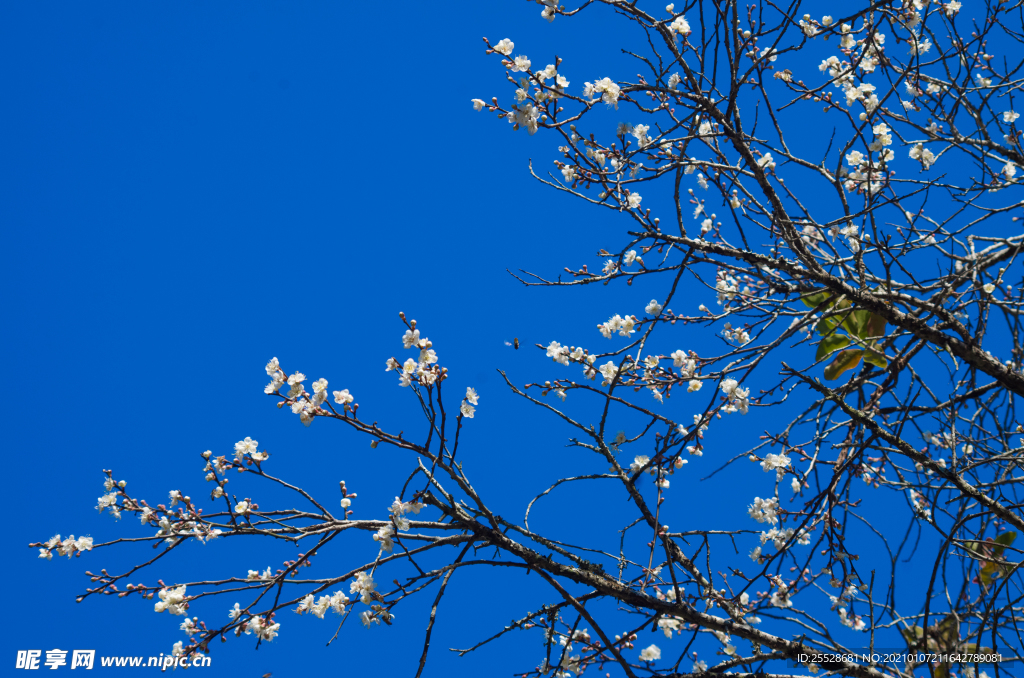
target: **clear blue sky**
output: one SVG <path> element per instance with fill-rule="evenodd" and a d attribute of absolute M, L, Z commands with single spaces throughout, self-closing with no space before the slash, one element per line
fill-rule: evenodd
<path fill-rule="evenodd" d="M 481 36 L 511 39 L 538 64 L 573 58 L 574 82 L 636 72 L 610 41 L 592 39 L 602 14 L 546 24 L 535 5 L 507 0 L 439 5 L 432 3 L 7 3 L 0 12 L 4 91 L 0 103 L 0 197 L 5 237 L 3 353 L 10 383 L 3 393 L 10 525 L 3 561 L 8 603 L 2 662 L 10 662 L 18 649 L 96 649 L 99 654 L 159 655 L 184 636 L 174 619 L 138 599 L 73 601 L 88 584 L 85 569 L 120 571 L 149 548 L 94 552 L 80 559 L 44 562 L 24 545 L 56 534 L 90 534 L 97 540 L 152 533 L 129 517 L 119 523 L 94 511 L 105 467 L 154 504 L 174 488 L 198 498 L 208 494 L 199 453 L 229 454 L 235 441 L 250 435 L 273 453 L 272 470 L 334 503 L 340 478 L 359 494 L 357 517 L 382 517 L 413 462 L 380 454 L 330 421 L 305 429 L 262 394 L 267 358 L 355 393 L 365 416 L 398 429 L 420 430 L 420 418 L 383 363 L 401 350 L 398 310 L 418 319 L 459 387 L 476 386 L 482 402 L 465 435 L 467 472 L 504 514 L 520 515 L 525 503 L 563 473 L 603 470 L 562 446 L 570 432 L 506 393 L 493 369 L 506 368 L 516 383 L 553 376 L 541 353 L 506 348 L 504 340 L 597 344 L 595 325 L 614 313 L 636 312 L 653 294 L 640 283 L 628 290 L 526 290 L 510 279 L 505 267 L 552 273 L 585 263 L 623 227 L 604 212 L 590 212 L 528 179 L 528 157 L 548 168 L 557 140 L 513 132 L 507 124 L 471 110 L 470 98 L 510 95 L 497 62 L 483 56 Z M 332 622 L 282 614 L 281 637 L 254 653 L 249 639 L 215 647 L 211 675 L 286 676 L 317 669 L 358 674 L 378 669 L 412 676 L 426 622 L 426 598 L 399 609 L 396 628 L 366 630 L 352 622 L 329 650 Z M 540 638 L 526 636 L 459 660 L 446 648 L 472 645 L 540 602 L 535 583 L 507 573 L 497 582 L 478 572 L 455 577 L 441 612 L 428 675 L 504 675 L 532 668 L 541 657 Z M 295 553 L 282 546 L 222 542 L 200 547 L 139 579 L 183 579 L 185 574 L 228 575 L 278 565 Z M 546 520 L 575 516 L 577 534 L 613 538 L 619 523 L 603 522 L 623 499 L 592 490 L 553 497 Z M 671 525 L 743 516 L 743 502 L 727 506 L 695 480 Z M 358 535 L 315 569 L 319 576 L 346 569 L 375 551 L 367 535 Z M 193 608 L 203 620 L 221 621 L 232 600 Z M 698 338 L 681 335 L 678 347 L 696 348 Z M 753 415 L 731 431 L 757 430 Z"/>

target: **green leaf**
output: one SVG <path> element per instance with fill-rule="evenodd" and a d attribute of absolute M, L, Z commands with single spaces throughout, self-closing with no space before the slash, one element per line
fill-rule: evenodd
<path fill-rule="evenodd" d="M 947 652 L 953 649 L 956 643 L 959 639 L 959 621 L 955 615 L 950 614 L 937 624 L 937 635 L 941 652 Z"/>
<path fill-rule="evenodd" d="M 887 321 L 882 316 L 869 312 L 869 319 L 865 326 L 865 336 L 878 338 L 886 336 L 886 329 Z"/>
<path fill-rule="evenodd" d="M 848 313 L 848 314 L 842 325 L 845 330 L 851 334 L 859 338 L 864 339 L 865 335 L 864 331 L 870 312 L 862 309 L 858 309 Z"/>
<path fill-rule="evenodd" d="M 854 368 L 859 364 L 864 352 L 858 349 L 842 350 L 830 365 L 825 368 L 824 375 L 826 379 L 831 380 L 837 379 L 845 372 Z"/>
<path fill-rule="evenodd" d="M 924 635 L 924 631 L 922 627 L 916 625 L 908 628 L 899 628 L 900 632 L 903 636 L 909 647 L 914 647 Z"/>
<path fill-rule="evenodd" d="M 833 334 L 823 339 L 819 344 L 816 355 L 816 360 L 821 360 L 838 350 L 844 348 L 850 344 L 849 338 L 844 335 L 837 334 Z"/>
<path fill-rule="evenodd" d="M 1003 562 L 986 562 L 979 572 L 979 579 L 983 585 L 989 585 L 996 579 L 1003 577 L 1009 570 L 1012 565 L 1005 563 L 1004 555 L 1005 548 L 1013 543 L 1017 537 L 1017 532 L 1005 532 L 1000 534 L 993 540 L 988 540 L 982 550 L 985 555 L 994 560 Z"/>
<path fill-rule="evenodd" d="M 810 295 L 804 296 L 800 299 L 804 304 L 810 308 L 816 308 L 824 303 L 824 302 L 831 297 L 831 293 L 826 290 L 821 291 Z"/>
<path fill-rule="evenodd" d="M 874 350 L 867 350 L 864 355 L 864 360 L 868 363 L 884 369 L 888 368 L 888 361 L 883 354 Z"/>
<path fill-rule="evenodd" d="M 832 315 L 828 315 L 819 322 L 816 329 L 823 336 L 827 336 L 834 333 L 835 329 L 842 323 L 845 317 L 844 313 L 837 313 Z"/>

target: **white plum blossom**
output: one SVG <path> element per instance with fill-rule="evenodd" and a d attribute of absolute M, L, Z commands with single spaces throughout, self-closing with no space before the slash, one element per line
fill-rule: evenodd
<path fill-rule="evenodd" d="M 246 634 L 255 633 L 256 636 L 262 640 L 272 641 L 278 635 L 278 631 L 280 627 L 280 623 L 272 623 L 260 616 L 256 616 L 247 622 Z"/>
<path fill-rule="evenodd" d="M 747 414 L 749 406 L 748 397 L 750 389 L 740 388 L 737 381 L 728 377 L 721 383 L 720 387 L 727 397 L 727 404 L 722 410 L 728 413 L 739 411 L 743 414 Z"/>
<path fill-rule="evenodd" d="M 618 109 L 618 100 L 620 92 L 620 87 L 609 78 L 606 77 L 594 83 L 585 82 L 583 96 L 592 100 L 595 95 L 600 94 L 603 102 Z"/>
<path fill-rule="evenodd" d="M 766 499 L 755 497 L 754 501 L 748 508 L 748 515 L 759 523 L 766 523 L 775 524 L 778 522 L 777 513 L 779 509 L 778 500 L 773 497 Z"/>
<path fill-rule="evenodd" d="M 790 593 L 788 587 L 784 584 L 780 584 L 777 590 L 772 593 L 770 601 L 773 606 L 781 608 L 787 608 L 792 607 L 792 602 L 790 598 Z"/>
<path fill-rule="evenodd" d="M 394 526 L 391 524 L 387 524 L 378 529 L 378 531 L 371 537 L 380 544 L 381 548 L 383 552 L 391 553 L 394 547 L 393 537 L 395 533 Z"/>
<path fill-rule="evenodd" d="M 658 620 L 657 625 L 667 638 L 671 639 L 673 631 L 680 633 L 682 632 L 686 625 L 684 621 L 677 618 L 663 617 Z"/>
<path fill-rule="evenodd" d="M 645 308 L 645 312 L 650 315 L 657 315 L 661 313 L 663 306 L 656 301 L 658 300 L 652 299 L 649 303 Z"/>
<path fill-rule="evenodd" d="M 250 437 L 246 437 L 245 439 L 236 443 L 234 448 L 235 450 L 235 456 L 238 461 L 241 462 L 246 454 L 251 454 L 258 450 L 258 441 L 254 441 Z"/>
<path fill-rule="evenodd" d="M 604 323 L 598 325 L 597 327 L 603 336 L 609 339 L 617 332 L 620 336 L 627 337 L 635 332 L 635 319 L 631 316 L 623 317 L 617 314 Z"/>
<path fill-rule="evenodd" d="M 682 36 L 688 35 L 692 32 L 690 25 L 683 15 L 679 15 L 669 26 L 670 30 Z"/>
<path fill-rule="evenodd" d="M 173 615 L 178 615 L 182 616 L 186 614 L 187 606 L 185 603 L 186 585 L 182 585 L 175 588 L 164 588 L 158 591 L 159 600 L 154 606 L 155 612 L 160 613 L 166 611 Z"/>
<path fill-rule="evenodd" d="M 770 453 L 766 455 L 764 460 L 759 463 L 765 472 L 787 468 L 791 462 L 790 458 L 785 453 L 777 454 Z"/>
<path fill-rule="evenodd" d="M 935 156 L 930 150 L 926 149 L 922 143 L 918 143 L 909 150 L 909 158 L 920 161 L 925 170 L 929 169 L 935 160 Z"/>
<path fill-rule="evenodd" d="M 408 349 L 420 343 L 420 331 L 417 329 L 408 329 L 404 334 L 402 338 L 403 344 L 403 348 Z"/>
<path fill-rule="evenodd" d="M 657 660 L 661 658 L 661 650 L 657 646 L 653 644 L 643 649 L 640 654 L 640 660 L 643 661 L 648 662 Z"/>
<path fill-rule="evenodd" d="M 506 38 L 499 41 L 493 48 L 495 52 L 508 56 L 511 54 L 514 49 L 514 43 L 510 40 Z"/>
<path fill-rule="evenodd" d="M 618 366 L 612 361 L 609 361 L 599 368 L 599 371 L 603 377 L 602 386 L 607 386 L 611 384 L 619 370 Z"/>
<path fill-rule="evenodd" d="M 516 56 L 510 65 L 510 70 L 513 72 L 526 72 L 530 70 L 531 62 L 524 54 L 519 56 Z"/>
<path fill-rule="evenodd" d="M 569 358 L 570 348 L 562 345 L 556 341 L 552 341 L 546 349 L 546 356 L 551 357 L 553 361 L 566 366 L 569 364 Z"/>
<path fill-rule="evenodd" d="M 837 610 L 842 624 L 856 631 L 862 631 L 866 628 L 866 624 L 859 615 L 854 615 L 853 617 L 849 617 L 845 607 L 841 607 Z"/>
<path fill-rule="evenodd" d="M 356 578 L 350 583 L 350 593 L 359 595 L 361 600 L 365 604 L 370 604 L 373 599 L 372 594 L 376 586 L 373 577 L 362 571 L 356 574 Z"/>

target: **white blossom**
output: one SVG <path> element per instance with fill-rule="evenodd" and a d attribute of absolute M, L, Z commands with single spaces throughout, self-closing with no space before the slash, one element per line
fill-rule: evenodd
<path fill-rule="evenodd" d="M 511 54 L 514 49 L 514 43 L 510 40 L 506 38 L 499 41 L 493 48 L 495 52 L 508 56 Z"/>

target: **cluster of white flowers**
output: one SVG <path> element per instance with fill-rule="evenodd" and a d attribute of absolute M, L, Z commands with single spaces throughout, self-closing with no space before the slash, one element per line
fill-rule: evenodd
<path fill-rule="evenodd" d="M 278 359 L 274 357 L 267 364 L 266 371 L 272 378 L 271 383 L 263 390 L 268 394 L 275 394 L 286 384 L 289 388 L 286 397 L 292 413 L 298 415 L 304 425 L 309 426 L 316 415 L 323 413 L 322 406 L 328 397 L 327 380 L 322 378 L 311 383 L 312 393 L 307 392 L 303 384 L 307 377 L 299 371 L 287 377 L 280 367 Z M 256 442 L 247 438 L 236 445 L 236 458 L 241 464 L 246 456 L 255 461 L 264 461 L 269 455 L 257 451 Z M 336 403 L 344 404 L 346 410 L 351 400 L 350 394 L 346 391 L 334 391 Z"/>
<path fill-rule="evenodd" d="M 755 497 L 754 501 L 748 508 L 748 513 L 750 517 L 760 523 L 764 523 L 777 524 L 778 520 L 777 513 L 780 509 L 777 498 L 773 497 L 766 499 Z"/>
<path fill-rule="evenodd" d="M 467 387 L 466 394 L 460 407 L 460 413 L 467 418 L 473 418 L 475 413 L 475 407 L 473 406 L 478 405 L 479 397 L 475 390 L 471 387 Z"/>
<path fill-rule="evenodd" d="M 673 617 L 663 617 L 658 620 L 657 626 L 659 630 L 661 630 L 667 638 L 671 639 L 673 632 L 680 633 L 687 626 L 685 621 L 679 618 Z M 670 590 L 674 598 L 674 589 Z"/>
<path fill-rule="evenodd" d="M 96 507 L 101 514 L 105 509 L 109 509 L 110 513 L 116 518 L 120 518 L 120 510 L 117 505 L 118 493 L 116 492 L 111 492 L 98 498 L 98 503 Z"/>
<path fill-rule="evenodd" d="M 833 22 L 832 16 L 825 15 L 820 23 L 812 18 L 810 14 L 805 14 L 798 24 L 805 35 L 810 38 L 816 37 L 823 29 L 829 27 Z"/>
<path fill-rule="evenodd" d="M 255 616 L 245 622 L 245 631 L 246 635 L 254 634 L 262 640 L 272 641 L 278 634 L 280 627 L 280 623 L 275 623 L 260 616 Z"/>
<path fill-rule="evenodd" d="M 687 36 L 692 32 L 690 25 L 683 15 L 678 15 L 669 25 L 669 29 L 673 32 L 683 37 Z"/>
<path fill-rule="evenodd" d="M 558 10 L 558 4 L 557 0 L 534 0 L 539 4 L 544 6 L 541 13 L 541 16 L 550 23 L 553 22 Z"/>
<path fill-rule="evenodd" d="M 716 278 L 716 284 L 717 300 L 719 305 L 726 305 L 729 301 L 733 300 L 740 291 L 738 282 L 729 271 L 720 271 Z"/>
<path fill-rule="evenodd" d="M 767 472 L 774 470 L 782 471 L 790 465 L 791 460 L 784 452 L 780 454 L 768 453 L 760 463 L 763 470 Z"/>
<path fill-rule="evenodd" d="M 302 600 L 294 611 L 300 614 L 308 612 L 317 617 L 323 619 L 326 612 L 329 608 L 338 614 L 343 614 L 345 610 L 345 606 L 351 601 L 342 591 L 338 591 L 330 595 L 322 595 L 315 603 L 313 594 L 308 595 Z"/>
<path fill-rule="evenodd" d="M 552 341 L 546 349 L 546 356 L 552 358 L 553 361 L 560 364 L 568 366 L 571 354 L 571 348 L 567 346 L 563 346 L 557 341 Z"/>
<path fill-rule="evenodd" d="M 844 227 L 833 226 L 831 230 L 832 237 L 839 236 L 844 236 L 847 241 L 847 245 L 851 252 L 855 253 L 860 251 L 860 245 L 861 239 L 859 236 L 859 226 L 848 222 Z"/>
<path fill-rule="evenodd" d="M 870 154 L 866 155 L 858 150 L 853 150 L 845 156 L 847 163 L 852 167 L 852 171 L 843 170 L 845 178 L 844 186 L 849 192 L 862 191 L 874 194 L 881 190 L 882 183 L 886 175 L 880 164 L 890 161 L 894 158 L 894 152 L 888 146 L 892 144 L 891 129 L 883 122 L 873 127 L 876 137 L 869 146 L 869 151 L 877 153 L 877 160 L 872 160 Z M 926 170 L 935 158 L 928 152 L 922 151 L 916 157 L 912 148 L 911 157 L 923 161 L 929 158 Z"/>
<path fill-rule="evenodd" d="M 611 385 L 620 370 L 619 366 L 612 361 L 609 361 L 600 367 L 598 371 L 603 376 L 602 386 L 607 386 Z"/>
<path fill-rule="evenodd" d="M 356 574 L 355 578 L 350 585 L 350 593 L 354 594 L 359 596 L 362 603 L 370 605 L 373 600 L 373 593 L 376 587 L 373 577 L 362 570 Z"/>
<path fill-rule="evenodd" d="M 39 558 L 51 560 L 55 549 L 58 555 L 72 557 L 76 552 L 80 554 L 93 548 L 93 537 L 81 537 L 76 539 L 72 534 L 66 539 L 62 540 L 59 534 L 52 537 L 39 548 Z"/>
<path fill-rule="evenodd" d="M 286 382 L 286 377 L 284 373 L 280 368 L 277 357 L 273 357 L 266 366 L 266 372 L 273 380 L 265 387 L 264 392 L 268 394 L 276 393 Z"/>
<path fill-rule="evenodd" d="M 524 127 L 530 135 L 535 134 L 539 127 L 539 122 L 542 116 L 539 109 L 530 102 L 526 102 L 513 105 L 506 115 L 508 122 L 513 125 L 514 131 Z"/>
<path fill-rule="evenodd" d="M 378 542 L 382 551 L 388 553 L 392 552 L 394 545 L 393 537 L 395 533 L 394 524 L 388 523 L 378 529 L 378 531 L 372 536 L 373 540 Z"/>
<path fill-rule="evenodd" d="M 909 153 L 909 157 L 920 162 L 924 170 L 928 170 L 935 161 L 935 155 L 929 150 L 924 147 L 923 143 L 919 143 L 910 148 Z"/>
<path fill-rule="evenodd" d="M 247 576 L 247 580 L 251 581 L 268 580 L 273 579 L 274 575 L 269 565 L 265 571 L 261 572 L 257 570 L 248 570 Z"/>
<path fill-rule="evenodd" d="M 771 540 L 775 548 L 780 551 L 785 548 L 787 543 L 796 535 L 796 543 L 800 545 L 809 545 L 810 541 L 810 533 L 806 530 L 799 530 L 799 534 L 795 528 L 773 529 L 761 533 L 760 540 L 762 545 Z"/>
<path fill-rule="evenodd" d="M 269 456 L 269 452 L 258 452 L 258 441 L 253 440 L 247 436 L 245 439 L 236 443 L 234 447 L 236 461 L 240 464 L 244 463 L 247 457 L 255 461 L 260 462 L 265 461 Z"/>
<path fill-rule="evenodd" d="M 397 529 L 403 531 L 409 530 L 410 522 L 408 518 L 404 517 L 407 512 L 417 514 L 426 505 L 416 502 L 402 502 L 397 497 L 389 509 L 392 517 L 392 522 L 384 525 L 373 535 L 373 539 L 378 542 L 384 552 L 391 553 L 394 546 L 393 539 Z"/>
<path fill-rule="evenodd" d="M 185 616 L 189 604 L 185 601 L 186 589 L 186 585 L 182 585 L 174 588 L 163 588 L 158 592 L 159 600 L 154 606 L 155 612 L 160 613 L 167 611 L 173 615 Z"/>
<path fill-rule="evenodd" d="M 645 455 L 636 455 L 628 470 L 634 474 L 639 472 L 650 462 L 650 458 Z M 645 470 L 648 475 L 655 476 L 659 475 L 657 467 L 652 465 Z"/>
<path fill-rule="evenodd" d="M 413 501 L 407 502 L 402 502 L 397 496 L 393 503 L 389 508 L 389 512 L 399 530 L 405 531 L 409 529 L 410 525 L 408 518 L 404 518 L 405 514 L 410 513 L 418 515 L 421 510 L 425 507 L 425 504 Z"/>
<path fill-rule="evenodd" d="M 617 332 L 620 336 L 627 337 L 634 333 L 637 320 L 635 316 L 627 315 L 624 319 L 621 315 L 616 314 L 607 321 L 597 325 L 598 329 L 605 338 L 610 338 Z"/>
<path fill-rule="evenodd" d="M 425 337 L 421 337 L 420 330 L 416 328 L 416 321 L 412 320 L 409 328 L 404 334 L 402 340 L 404 349 L 419 349 L 418 359 L 410 358 L 400 365 L 395 358 L 389 358 L 386 362 L 386 371 L 397 370 L 400 376 L 399 386 L 408 387 L 414 380 L 421 385 L 429 386 L 435 383 L 442 373 L 441 369 L 436 365 L 438 358 L 429 339 Z"/>
<path fill-rule="evenodd" d="M 751 338 L 748 332 L 743 328 L 733 328 L 731 323 L 726 323 L 723 328 L 723 337 L 728 341 L 737 345 L 742 346 L 750 342 Z"/>
<path fill-rule="evenodd" d="M 840 607 L 838 610 L 838 614 L 840 618 L 840 622 L 844 625 L 856 631 L 862 631 L 866 628 L 866 624 L 860 616 L 858 615 L 849 616 L 845 607 Z"/>
<path fill-rule="evenodd" d="M 680 369 L 681 376 L 685 378 L 694 377 L 697 365 L 697 356 L 695 353 L 681 350 L 676 350 L 668 356 L 673 360 L 673 365 Z"/>
<path fill-rule="evenodd" d="M 727 400 L 726 404 L 721 410 L 727 413 L 733 413 L 738 411 L 745 415 L 748 413 L 749 405 L 748 397 L 749 395 L 749 389 L 739 387 L 738 383 L 735 379 L 727 378 L 721 383 L 720 388 L 725 395 Z"/>
<path fill-rule="evenodd" d="M 779 581 L 777 589 L 771 594 L 770 601 L 773 606 L 781 608 L 788 608 L 792 606 L 791 594 L 787 585 Z"/>
<path fill-rule="evenodd" d="M 912 489 L 908 490 L 911 503 L 915 513 L 926 520 L 931 520 L 932 512 L 924 496 L 916 490 Z"/>
<path fill-rule="evenodd" d="M 596 95 L 600 94 L 603 102 L 618 109 L 618 100 L 620 93 L 620 86 L 614 82 L 609 78 L 606 77 L 594 83 L 588 82 L 584 84 L 583 96 L 592 101 Z"/>

